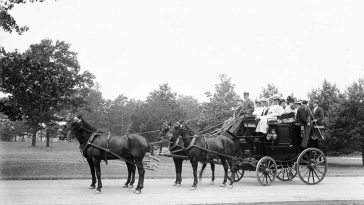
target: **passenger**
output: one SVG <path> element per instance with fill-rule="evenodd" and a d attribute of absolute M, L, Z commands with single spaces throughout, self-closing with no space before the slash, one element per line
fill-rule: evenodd
<path fill-rule="evenodd" d="M 261 106 L 261 101 L 257 100 L 255 102 L 255 108 L 253 114 L 255 116 L 261 116 L 261 114 L 264 108 Z"/>
<path fill-rule="evenodd" d="M 313 122 L 317 123 L 317 125 L 323 125 L 324 112 L 322 108 L 318 106 L 318 100 L 314 100 L 313 103 L 313 113 L 312 111 L 313 117 Z"/>
<path fill-rule="evenodd" d="M 281 99 L 279 100 L 279 104 L 283 109 L 284 111 L 287 105 L 285 99 Z"/>
<path fill-rule="evenodd" d="M 297 100 L 295 103 L 295 107 L 293 111 L 295 114 L 295 118 L 297 116 L 297 112 L 298 108 L 302 105 L 302 101 Z"/>
<path fill-rule="evenodd" d="M 297 110 L 296 119 L 296 121 L 294 122 L 302 124 L 304 127 L 303 134 L 301 142 L 301 147 L 306 149 L 308 141 L 311 129 L 310 118 L 310 116 L 308 108 L 308 102 L 307 100 L 303 100 L 302 103 Z"/>
<path fill-rule="evenodd" d="M 283 107 L 279 105 L 279 100 L 280 100 L 279 96 L 273 96 L 273 104 L 269 109 L 267 116 L 269 116 L 270 119 L 276 120 L 277 118 L 277 116 L 281 116 L 284 112 L 284 111 Z"/>
<path fill-rule="evenodd" d="M 254 103 L 249 98 L 249 94 L 248 92 L 244 92 L 244 99 L 241 105 L 241 109 L 240 109 L 234 124 L 231 128 L 230 130 L 233 134 L 237 135 L 244 118 L 253 116 L 254 108 Z"/>
<path fill-rule="evenodd" d="M 292 97 L 290 96 L 288 96 L 287 99 L 287 104 L 288 104 L 285 108 L 285 109 L 284 113 L 287 114 L 294 112 L 295 111 L 293 111 L 295 107 L 294 105 L 294 101 Z"/>
<path fill-rule="evenodd" d="M 267 115 L 269 108 L 268 104 L 268 100 L 266 98 L 262 98 L 261 102 L 262 104 L 262 108 L 263 108 L 261 113 L 260 116 L 262 116 Z"/>

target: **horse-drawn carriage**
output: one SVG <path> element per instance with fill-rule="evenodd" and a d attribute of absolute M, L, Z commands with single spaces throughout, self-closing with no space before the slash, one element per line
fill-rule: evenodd
<path fill-rule="evenodd" d="M 277 178 L 283 181 L 289 181 L 298 175 L 301 181 L 307 184 L 316 184 L 322 181 L 326 174 L 327 170 L 327 161 L 324 152 L 319 149 L 319 141 L 323 140 L 320 130 L 323 127 L 317 126 L 312 126 L 313 130 L 310 135 L 307 148 L 301 148 L 301 143 L 304 126 L 300 124 L 293 123 L 284 123 L 280 120 L 276 121 L 268 121 L 268 130 L 267 135 L 256 131 L 257 120 L 253 117 L 244 119 L 236 135 L 227 130 L 218 136 L 198 135 L 194 134 L 187 126 L 178 122 L 170 128 L 168 137 L 171 144 L 175 146 L 176 142 L 183 138 L 184 146 L 178 152 L 185 151 L 187 156 L 190 160 L 195 172 L 195 168 L 192 162 L 197 160 L 202 162 L 218 158 L 223 165 L 225 170 L 224 160 L 227 160 L 229 165 L 229 173 L 226 174 L 230 181 L 230 185 L 242 179 L 245 171 L 256 171 L 256 175 L 259 182 L 263 185 L 269 185 Z M 191 149 L 200 150 L 195 154 L 191 153 Z M 195 174 L 194 175 L 195 181 L 192 187 L 196 187 L 197 181 Z M 218 148 L 222 144 L 227 147 Z M 315 133 L 319 133 L 318 137 Z M 223 184 L 225 184 L 225 178 Z"/>
<path fill-rule="evenodd" d="M 239 181 L 243 176 L 245 170 L 256 171 L 256 175 L 259 182 L 263 185 L 269 185 L 277 178 L 283 181 L 289 181 L 298 175 L 301 181 L 307 184 L 316 184 L 322 181 L 326 174 L 327 170 L 327 161 L 324 152 L 319 149 L 319 142 L 322 136 L 313 134 L 318 132 L 323 127 L 317 126 L 313 126 L 313 130 L 310 135 L 308 143 L 308 148 L 304 149 L 300 147 L 304 128 L 303 125 L 295 123 L 284 123 L 280 120 L 276 121 L 268 121 L 268 130 L 267 134 L 259 133 L 255 132 L 256 122 L 256 118 L 245 118 L 236 136 L 228 131 L 228 134 L 232 136 L 238 140 L 241 146 L 239 150 L 237 150 L 235 162 L 237 171 L 233 181 Z"/>

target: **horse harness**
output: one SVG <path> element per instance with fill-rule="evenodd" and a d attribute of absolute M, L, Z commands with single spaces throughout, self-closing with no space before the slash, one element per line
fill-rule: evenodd
<path fill-rule="evenodd" d="M 89 146 L 93 146 L 103 150 L 104 152 L 105 150 L 105 155 L 104 160 L 107 166 L 108 163 L 107 158 L 107 153 L 111 152 L 110 151 L 109 146 L 109 142 L 111 137 L 110 133 L 107 133 L 106 144 L 106 148 L 101 148 L 93 143 L 93 142 L 96 137 L 96 136 L 100 136 L 100 134 L 104 134 L 106 133 L 96 131 L 98 132 L 93 132 L 87 142 L 82 146 L 80 146 L 80 151 L 84 157 L 86 157 L 87 149 Z"/>

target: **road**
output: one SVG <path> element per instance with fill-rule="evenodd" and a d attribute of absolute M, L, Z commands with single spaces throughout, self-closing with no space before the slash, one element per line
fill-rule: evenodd
<path fill-rule="evenodd" d="M 319 204 L 326 203 L 331 204 L 336 203 L 340 204 L 343 203 L 364 204 L 364 177 L 333 177 L 327 176 L 320 184 L 311 186 L 303 184 L 297 177 L 291 182 L 285 182 L 277 181 L 270 186 L 265 187 L 260 185 L 254 177 L 248 177 L 235 184 L 233 189 L 221 187 L 217 183 L 222 181 L 217 177 L 215 185 L 209 185 L 209 179 L 204 177 L 197 190 L 192 191 L 188 189 L 192 182 L 192 179 L 184 179 L 182 187 L 176 187 L 172 186 L 173 179 L 145 179 L 145 187 L 140 195 L 134 194 L 131 188 L 122 189 L 122 180 L 108 179 L 103 180 L 103 188 L 101 194 L 95 194 L 94 190 L 87 189 L 91 180 L 4 180 L 0 181 L 0 204 L 4 205 L 9 204 L 43 204 L 47 205 L 52 204 L 154 204 L 192 204 L 221 203 L 231 203 L 284 202 L 289 205 L 293 202 L 300 204 L 308 203 Z"/>

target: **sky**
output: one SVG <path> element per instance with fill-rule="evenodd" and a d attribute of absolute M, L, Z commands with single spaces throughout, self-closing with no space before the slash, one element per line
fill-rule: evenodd
<path fill-rule="evenodd" d="M 100 83 L 103 96 L 108 99 L 115 99 L 120 93 L 130 98 L 145 100 L 149 93 L 163 83 L 168 83 L 172 90 L 180 94 L 193 96 L 200 101 L 207 101 L 205 91 L 214 91 L 214 84 L 219 83 L 218 74 L 227 74 L 235 85 L 236 92 L 242 96 L 244 91 L 250 92 L 252 98 L 258 97 L 262 87 L 270 83 L 275 84 L 284 97 L 292 93 L 299 98 L 306 99 L 308 91 L 319 87 L 325 78 L 342 90 L 364 75 L 364 1 L 344 0 L 301 1 L 295 0 L 256 0 L 252 1 L 236 0 L 221 1 L 213 0 L 135 0 L 131 1 L 117 0 L 98 1 L 94 0 L 49 0 L 44 3 L 17 5 L 10 11 L 20 25 L 26 25 L 31 29 L 20 36 L 14 32 L 10 34 L 0 30 L 0 43 L 8 52 L 17 49 L 24 52 L 30 44 L 39 43 L 42 39 L 63 40 L 71 45 L 70 50 L 77 52 L 81 70 L 88 70 L 96 76 L 96 82 Z"/>

